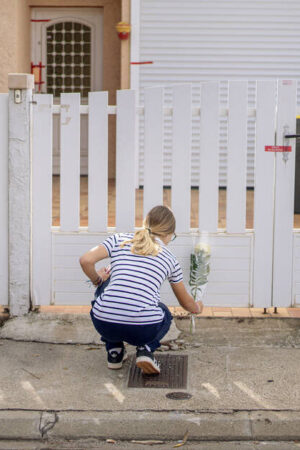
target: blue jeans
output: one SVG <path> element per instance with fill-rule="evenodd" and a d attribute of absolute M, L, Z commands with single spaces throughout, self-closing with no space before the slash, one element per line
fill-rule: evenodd
<path fill-rule="evenodd" d="M 124 341 L 133 346 L 142 346 L 147 344 L 153 353 L 161 345 L 160 341 L 167 333 L 170 327 L 173 318 L 167 306 L 162 303 L 159 303 L 159 307 L 164 311 L 164 317 L 162 321 L 158 323 L 146 325 L 141 325 L 121 324 L 103 321 L 98 319 L 93 315 L 92 310 L 90 312 L 91 318 L 95 328 L 101 336 L 101 341 L 105 343 L 107 352 L 108 351 L 113 348 L 124 348 Z M 95 299 L 100 295 L 109 283 L 109 278 L 99 287 L 95 290 Z M 93 307 L 95 300 L 91 302 Z"/>

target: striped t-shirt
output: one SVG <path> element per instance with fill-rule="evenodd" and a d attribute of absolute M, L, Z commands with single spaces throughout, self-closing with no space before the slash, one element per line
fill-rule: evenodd
<path fill-rule="evenodd" d="M 123 247 L 119 247 L 121 243 L 133 238 L 133 233 L 120 233 L 109 237 L 102 244 L 106 248 L 111 260 L 110 282 L 103 292 L 96 300 L 93 307 L 93 313 L 95 317 L 101 320 L 115 323 L 143 325 L 157 323 L 163 320 L 164 314 L 163 310 L 158 306 L 160 299 L 160 289 L 163 282 L 168 279 L 170 283 L 177 283 L 183 280 L 181 267 L 178 263 L 176 258 L 166 247 L 160 239 L 157 240 L 162 249 L 157 256 L 145 255 L 136 255 L 131 252 L 131 244 L 127 244 Z"/>

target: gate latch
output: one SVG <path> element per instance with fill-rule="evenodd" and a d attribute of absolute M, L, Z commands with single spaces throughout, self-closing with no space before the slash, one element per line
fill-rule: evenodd
<path fill-rule="evenodd" d="M 300 138 L 300 134 L 289 134 L 289 128 L 287 124 L 283 129 L 283 146 L 288 146 L 288 139 L 295 138 L 295 139 Z M 287 152 L 283 152 L 283 161 L 286 163 L 288 159 L 289 155 L 289 153 Z"/>

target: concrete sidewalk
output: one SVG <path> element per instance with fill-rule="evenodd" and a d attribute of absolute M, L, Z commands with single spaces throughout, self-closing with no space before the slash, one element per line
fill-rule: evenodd
<path fill-rule="evenodd" d="M 195 335 L 188 334 L 189 320 L 185 318 L 176 321 L 181 334 L 173 330 L 172 342 L 164 350 L 189 356 L 188 385 L 186 391 L 193 396 L 188 400 L 172 400 L 165 397 L 171 389 L 127 388 L 129 362 L 125 363 L 121 371 L 112 371 L 106 368 L 106 355 L 103 346 L 95 345 L 94 331 L 87 316 L 78 317 L 72 316 L 48 317 L 38 314 L 31 314 L 25 318 L 9 320 L 0 330 L 0 440 L 92 439 L 139 440 L 151 439 L 177 441 L 189 430 L 189 440 L 210 441 L 291 441 L 300 439 L 300 323 L 298 319 L 213 319 L 198 318 Z M 128 352 L 133 355 L 135 348 L 128 346 Z"/>

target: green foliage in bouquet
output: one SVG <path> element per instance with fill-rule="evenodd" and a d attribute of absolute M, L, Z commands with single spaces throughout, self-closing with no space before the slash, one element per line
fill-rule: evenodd
<path fill-rule="evenodd" d="M 210 271 L 210 267 L 209 263 L 210 257 L 210 248 L 208 244 L 199 243 L 195 248 L 194 253 L 191 254 L 190 259 L 190 277 L 189 284 L 191 288 L 191 294 L 196 302 L 197 298 L 197 293 L 202 293 L 207 282 L 207 278 Z M 200 289 L 202 285 L 203 289 Z"/>

